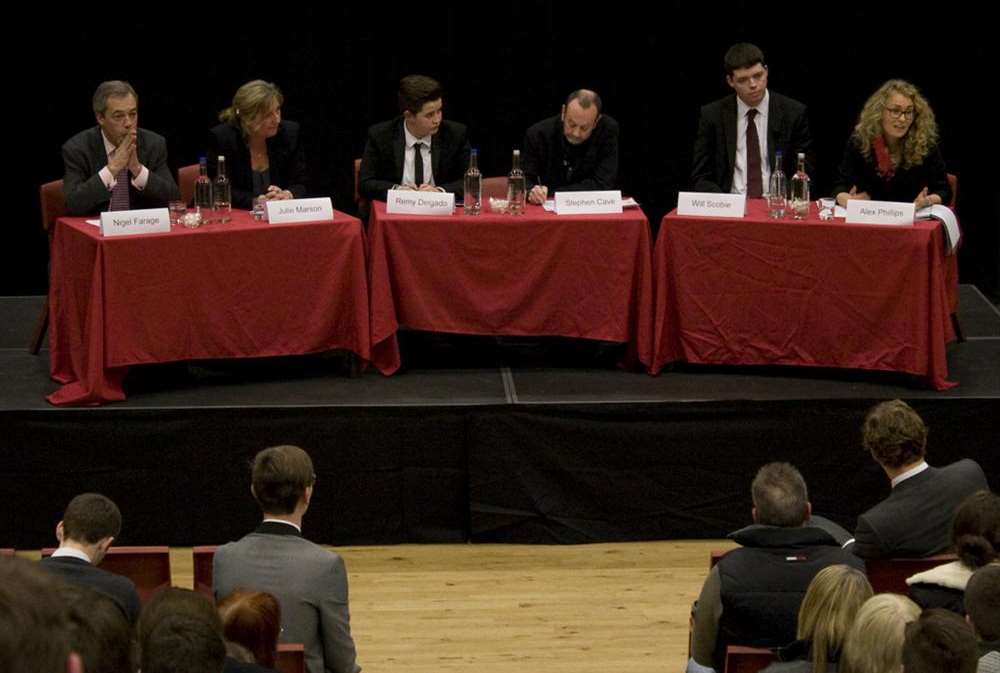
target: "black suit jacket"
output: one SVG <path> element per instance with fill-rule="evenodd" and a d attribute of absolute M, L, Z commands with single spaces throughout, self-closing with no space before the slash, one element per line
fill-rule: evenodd
<path fill-rule="evenodd" d="M 861 152 L 856 139 L 852 136 L 847 143 L 839 169 L 833 195 L 843 192 L 849 192 L 852 187 L 856 187 L 858 192 L 867 192 L 873 200 L 912 202 L 926 186 L 929 194 L 937 194 L 945 205 L 949 205 L 951 198 L 951 190 L 948 183 L 944 160 L 938 146 L 932 147 L 922 163 L 908 168 L 898 168 L 891 179 L 885 180 L 878 174 L 876 156 L 865 157 Z"/>
<path fill-rule="evenodd" d="M 250 209 L 253 201 L 253 174 L 249 148 L 238 126 L 223 122 L 209 132 L 207 156 L 210 176 L 215 177 L 217 169 L 217 157 L 222 154 L 226 158 L 227 176 L 230 180 L 232 207 Z M 295 121 L 281 120 L 277 134 L 266 141 L 269 161 L 269 183 L 293 193 L 296 198 L 306 197 L 307 169 L 305 155 L 300 142 L 300 126 Z"/>
<path fill-rule="evenodd" d="M 691 181 L 696 191 L 728 193 L 732 191 L 737 142 L 737 99 L 735 93 L 701 107 L 698 130 L 693 153 L 693 163 Z M 812 139 L 805 105 L 785 96 L 769 91 L 767 141 L 769 166 L 773 166 L 777 150 L 783 151 L 783 170 L 789 177 L 797 171 L 797 152 L 806 153 L 806 172 L 812 173 Z"/>
<path fill-rule="evenodd" d="M 58 576 L 68 583 L 93 589 L 107 596 L 121 608 L 131 625 L 135 625 L 141 609 L 140 600 L 134 584 L 129 578 L 115 574 L 94 566 L 84 560 L 73 557 L 49 557 L 41 560 L 41 567 Z"/>
<path fill-rule="evenodd" d="M 582 154 L 570 172 L 564 164 L 567 143 L 565 139 L 561 117 L 557 115 L 541 121 L 528 128 L 524 136 L 522 164 L 528 187 L 538 184 L 546 185 L 550 192 L 566 191 L 608 190 L 617 188 L 619 126 L 615 119 L 607 115 L 602 115 L 591 135 L 581 148 Z"/>
<path fill-rule="evenodd" d="M 918 558 L 941 553 L 951 545 L 951 527 L 955 511 L 965 498 L 979 490 L 989 488 L 984 473 L 975 461 L 964 459 L 942 468 L 931 467 L 897 485 L 886 499 L 858 517 L 853 553 L 864 558 Z"/>
<path fill-rule="evenodd" d="M 68 211 L 75 215 L 92 214 L 107 210 L 112 195 L 97 173 L 108 164 L 108 160 L 100 127 L 96 126 L 79 133 L 67 140 L 61 148 L 65 168 L 64 183 L 64 194 Z M 178 188 L 167 164 L 167 151 L 165 138 L 155 133 L 141 128 L 137 132 L 137 150 L 139 162 L 149 170 L 149 176 L 145 189 L 140 192 L 130 185 L 130 204 L 133 209 L 164 207 L 171 200 L 179 198 Z"/>
<path fill-rule="evenodd" d="M 402 182 L 405 153 L 405 141 L 402 116 L 373 125 L 369 129 L 359 174 L 359 191 L 361 196 L 370 200 L 385 200 L 389 189 Z M 470 149 L 465 125 L 444 119 L 432 140 L 431 147 L 432 169 L 435 185 L 460 197 L 464 191 L 464 174 L 468 166 Z"/>

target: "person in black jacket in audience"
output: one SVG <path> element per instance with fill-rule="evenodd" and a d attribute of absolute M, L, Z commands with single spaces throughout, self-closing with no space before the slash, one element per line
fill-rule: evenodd
<path fill-rule="evenodd" d="M 968 581 L 964 598 L 967 619 L 978 639 L 980 655 L 979 673 L 1000 673 L 1000 565 L 993 563 L 978 569 Z"/>

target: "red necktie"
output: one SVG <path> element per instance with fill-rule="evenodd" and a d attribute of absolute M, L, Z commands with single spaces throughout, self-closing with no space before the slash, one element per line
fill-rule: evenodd
<path fill-rule="evenodd" d="M 754 121 L 758 112 L 755 108 L 747 111 L 747 130 L 746 139 L 747 161 L 747 174 L 746 185 L 748 198 L 760 198 L 763 192 L 762 185 L 761 156 L 758 132 Z"/>

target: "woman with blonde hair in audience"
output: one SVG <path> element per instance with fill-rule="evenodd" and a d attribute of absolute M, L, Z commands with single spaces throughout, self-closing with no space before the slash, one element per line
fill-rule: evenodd
<path fill-rule="evenodd" d="M 866 601 L 859 611 L 844 643 L 839 669 L 839 673 L 900 673 L 902 669 L 902 652 L 906 625 L 920 617 L 920 608 L 909 598 L 896 594 L 878 594 Z"/>
<path fill-rule="evenodd" d="M 281 631 L 281 614 L 280 605 L 275 597 L 270 593 L 236 591 L 219 602 L 218 609 L 222 621 L 224 637 L 227 643 L 233 643 L 240 647 L 230 650 L 230 656 L 242 660 L 247 651 L 251 656 L 251 660 L 244 663 L 254 663 L 270 668 L 274 667 L 278 642 Z"/>
<path fill-rule="evenodd" d="M 772 664 L 765 669 L 765 673 L 836 673 L 843 643 L 859 609 L 873 595 L 873 591 L 865 575 L 858 570 L 842 564 L 827 566 L 817 574 L 809 585 L 798 614 L 797 635 L 798 640 L 777 652 L 782 663 Z"/>

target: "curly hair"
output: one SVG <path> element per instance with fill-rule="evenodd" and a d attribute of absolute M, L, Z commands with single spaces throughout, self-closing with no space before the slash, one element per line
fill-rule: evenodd
<path fill-rule="evenodd" d="M 862 154 L 867 158 L 871 158 L 873 141 L 882 133 L 882 114 L 889 96 L 894 93 L 899 94 L 913 101 L 915 115 L 906 136 L 902 140 L 902 150 L 899 157 L 899 164 L 904 168 L 920 165 L 938 141 L 939 135 L 935 116 L 929 104 L 916 86 L 900 79 L 894 79 L 886 82 L 868 98 L 861 111 L 853 132 L 853 136 Z"/>

